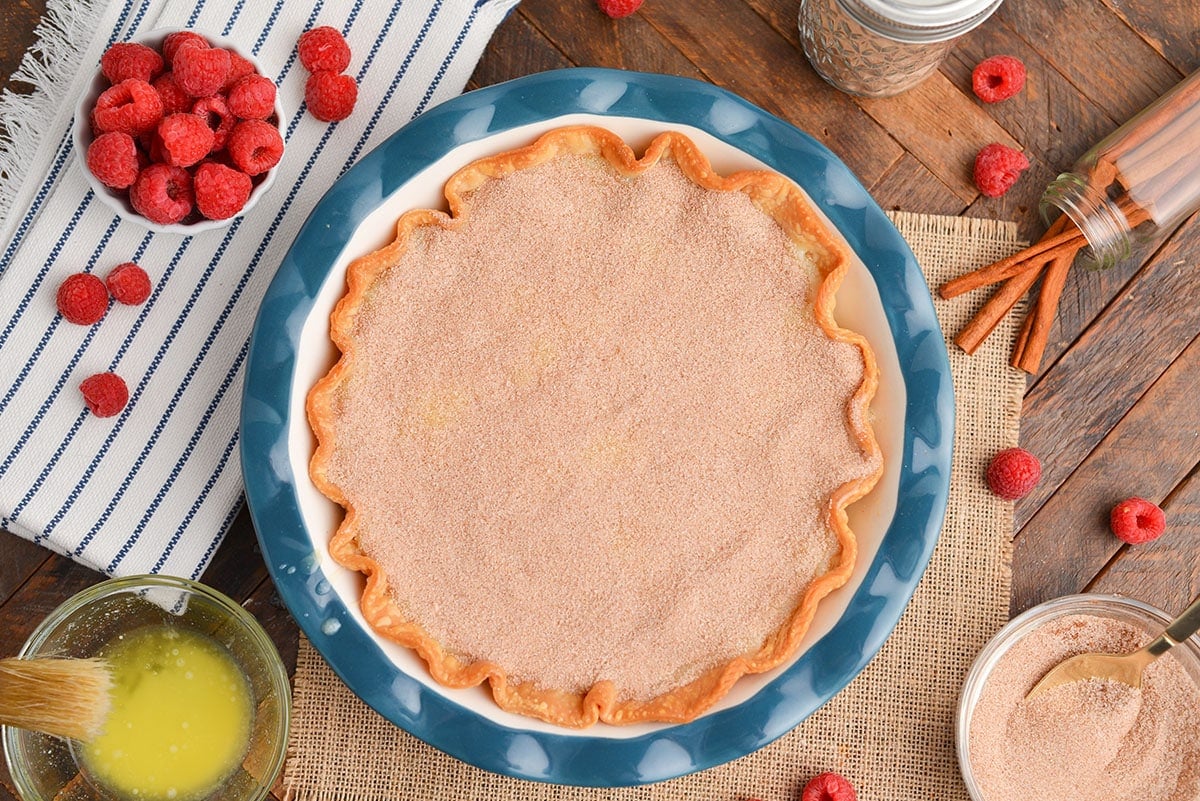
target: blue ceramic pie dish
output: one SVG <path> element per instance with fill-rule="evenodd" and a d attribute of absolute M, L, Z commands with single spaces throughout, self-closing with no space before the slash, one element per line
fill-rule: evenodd
<path fill-rule="evenodd" d="M 924 571 L 940 531 L 949 486 L 954 407 L 948 356 L 926 283 L 907 244 L 858 181 L 832 153 L 800 130 L 718 87 L 677 77 L 581 67 L 542 73 L 468 93 L 425 112 L 366 155 L 330 188 L 297 236 L 263 300 L 252 338 L 243 395 L 241 452 L 247 499 L 267 565 L 281 596 L 310 641 L 352 691 L 391 722 L 436 747 L 477 767 L 514 777 L 569 785 L 626 786 L 665 780 L 742 757 L 790 731 L 856 676 L 888 638 Z M 687 724 L 652 726 L 630 732 L 569 732 L 481 714 L 418 676 L 401 669 L 329 581 L 333 566 L 318 557 L 332 530 L 313 526 L 302 510 L 311 440 L 295 434 L 304 427 L 298 370 L 312 369 L 303 331 L 350 240 L 369 217 L 440 158 L 503 133 L 581 116 L 597 120 L 635 119 L 701 131 L 798 182 L 860 258 L 876 285 L 903 383 L 902 422 L 895 422 L 902 446 L 894 512 L 843 613 L 820 639 L 750 696 Z"/>

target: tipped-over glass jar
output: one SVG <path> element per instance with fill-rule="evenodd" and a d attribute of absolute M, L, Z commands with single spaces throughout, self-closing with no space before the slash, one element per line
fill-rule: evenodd
<path fill-rule="evenodd" d="M 1200 209 L 1200 69 L 1090 149 L 1073 167 L 1048 185 L 1041 202 L 1042 216 L 1050 218 L 1056 208 L 1067 214 L 1085 236 L 1089 245 L 1084 258 L 1095 267 L 1107 268 L 1130 256 L 1136 244 L 1154 241 L 1170 232 L 1187 217 Z"/>
<path fill-rule="evenodd" d="M 938 66 L 959 37 L 985 21 L 1000 4 L 1002 0 L 800 0 L 799 31 L 805 54 L 818 74 L 835 87 L 852 94 L 871 97 L 891 96 L 905 91 L 929 76 Z"/>

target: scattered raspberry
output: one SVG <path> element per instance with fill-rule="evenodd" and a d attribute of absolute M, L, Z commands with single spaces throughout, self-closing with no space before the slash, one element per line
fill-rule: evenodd
<path fill-rule="evenodd" d="M 643 0 L 597 0 L 597 4 L 602 12 L 614 19 L 625 17 L 633 13 L 642 6 Z"/>
<path fill-rule="evenodd" d="M 160 149 L 160 156 L 155 160 L 174 166 L 186 167 L 195 164 L 205 157 L 213 149 L 214 133 L 207 125 L 205 119 L 190 113 L 178 113 L 164 118 L 159 124 L 157 131 L 157 144 Z"/>
<path fill-rule="evenodd" d="M 339 121 L 348 117 L 352 111 L 357 98 L 357 84 L 351 76 L 330 71 L 318 71 L 310 75 L 306 83 L 305 92 L 305 102 L 310 113 L 319 120 L 327 122 Z"/>
<path fill-rule="evenodd" d="M 1028 159 L 1019 151 L 998 143 L 992 143 L 981 149 L 976 158 L 974 169 L 974 181 L 980 192 L 989 197 L 997 197 L 1003 195 L 1015 184 L 1021 173 L 1030 166 Z"/>
<path fill-rule="evenodd" d="M 145 302 L 151 293 L 151 282 L 146 272 L 139 266 L 132 262 L 125 262 L 114 268 L 106 277 L 104 282 L 109 293 L 119 302 L 125 305 L 139 305 Z"/>
<path fill-rule="evenodd" d="M 838 773 L 826 772 L 816 776 L 807 783 L 802 792 L 801 801 L 856 801 L 856 793 L 850 782 Z"/>
<path fill-rule="evenodd" d="M 135 210 L 150 221 L 160 224 L 173 224 L 181 221 L 191 212 L 194 201 L 191 175 L 184 168 L 161 164 L 152 164 L 141 171 L 137 180 L 130 189 L 129 199 Z"/>
<path fill-rule="evenodd" d="M 193 46 L 207 48 L 211 45 L 204 37 L 192 31 L 184 30 L 171 33 L 166 36 L 162 45 L 162 54 L 167 67 L 172 67 L 177 52 L 185 47 Z"/>
<path fill-rule="evenodd" d="M 229 90 L 227 101 L 228 110 L 241 119 L 266 119 L 273 113 L 276 94 L 275 84 L 269 79 L 256 73 L 238 79 Z"/>
<path fill-rule="evenodd" d="M 173 62 L 174 78 L 179 87 L 193 97 L 206 97 L 216 94 L 222 87 L 230 70 L 230 52 L 220 48 L 203 48 L 191 46 L 178 49 Z"/>
<path fill-rule="evenodd" d="M 221 91 L 227 93 L 237 81 L 249 75 L 257 74 L 256 66 L 250 60 L 231 50 L 230 51 L 230 68 Z"/>
<path fill-rule="evenodd" d="M 196 170 L 193 181 L 196 205 L 201 214 L 207 218 L 217 220 L 226 219 L 235 215 L 245 206 L 252 188 L 250 175 L 219 163 L 209 162 L 201 165 Z"/>
<path fill-rule="evenodd" d="M 1016 56 L 998 55 L 985 59 L 976 66 L 972 73 L 972 88 L 976 96 L 986 103 L 993 103 L 1003 101 L 1019 93 L 1025 84 L 1026 70 L 1024 65 Z"/>
<path fill-rule="evenodd" d="M 238 121 L 230 111 L 225 100 L 219 94 L 214 96 L 197 100 L 192 107 L 192 113 L 204 119 L 207 125 L 214 134 L 212 150 L 217 151 L 224 149 L 227 145 L 229 136 Z"/>
<path fill-rule="evenodd" d="M 1038 458 L 1028 451 L 1018 447 L 1004 449 L 994 456 L 986 470 L 986 479 L 989 487 L 994 494 L 1006 500 L 1014 500 L 1024 497 L 1037 485 L 1041 476 L 1041 466 Z"/>
<path fill-rule="evenodd" d="M 107 310 L 109 298 L 103 282 L 95 276 L 87 273 L 76 273 L 64 280 L 57 290 L 56 305 L 62 316 L 70 322 L 81 325 L 90 325 L 99 321 Z"/>
<path fill-rule="evenodd" d="M 340 31 L 330 26 L 322 26 L 303 32 L 298 40 L 297 47 L 300 62 L 309 72 L 330 71 L 337 73 L 343 72 L 349 65 L 351 54 L 348 44 Z"/>
<path fill-rule="evenodd" d="M 119 414 L 128 402 L 129 396 L 127 387 L 123 379 L 114 373 L 108 372 L 93 375 L 81 382 L 80 391 L 89 410 L 98 417 L 111 417 Z"/>
<path fill-rule="evenodd" d="M 134 136 L 154 128 L 162 116 L 162 103 L 156 90 L 148 82 L 137 79 L 127 79 L 103 91 L 97 100 L 93 115 L 93 122 L 100 132 L 118 131 Z"/>
<path fill-rule="evenodd" d="M 127 79 L 134 78 L 148 83 L 163 71 L 164 63 L 162 56 L 153 49 L 142 44 L 131 42 L 123 42 L 112 45 L 101 57 L 101 71 L 112 84 L 116 84 Z"/>
<path fill-rule="evenodd" d="M 233 163 L 238 169 L 250 176 L 254 176 L 266 172 L 275 166 L 282 156 L 284 145 L 281 135 L 276 127 L 261 120 L 245 120 L 237 123 L 229 137 L 226 148 Z"/>
<path fill-rule="evenodd" d="M 1138 497 L 1130 497 L 1114 506 L 1110 515 L 1110 527 L 1116 537 L 1129 544 L 1143 544 L 1154 540 L 1164 533 L 1165 527 L 1165 514 L 1159 506 L 1145 499 Z"/>
<path fill-rule="evenodd" d="M 151 83 L 158 93 L 162 104 L 164 116 L 172 114 L 190 111 L 196 100 L 181 89 L 175 81 L 173 72 L 165 72 Z"/>
<path fill-rule="evenodd" d="M 114 131 L 99 135 L 88 147 L 86 155 L 86 164 L 90 172 L 105 185 L 117 189 L 125 189 L 135 181 L 140 168 L 136 143 L 129 134 Z"/>

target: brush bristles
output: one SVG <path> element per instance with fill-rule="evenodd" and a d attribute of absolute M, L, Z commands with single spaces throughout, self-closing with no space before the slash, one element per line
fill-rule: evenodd
<path fill-rule="evenodd" d="M 99 734 L 110 710 L 112 681 L 106 662 L 97 659 L 35 658 L 35 659 L 0 659 L 0 724 L 37 731 L 57 736 L 86 741 Z"/>

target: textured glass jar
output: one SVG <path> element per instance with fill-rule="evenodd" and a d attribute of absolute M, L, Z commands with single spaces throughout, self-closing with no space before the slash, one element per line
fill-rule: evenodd
<path fill-rule="evenodd" d="M 814 68 L 827 82 L 848 93 L 871 97 L 892 96 L 911 88 L 933 72 L 953 46 L 955 40 L 986 20 L 1000 4 L 1002 0 L 801 0 L 799 15 L 800 38 L 806 55 Z"/>
<path fill-rule="evenodd" d="M 1090 266 L 1108 268 L 1131 255 L 1135 244 L 1154 242 L 1167 234 L 1192 213 L 1200 209 L 1200 73 L 1199 69 L 1087 151 L 1073 167 L 1049 185 L 1040 203 L 1043 216 L 1049 218 L 1057 208 L 1067 214 L 1085 236 L 1089 245 L 1084 257 Z"/>

